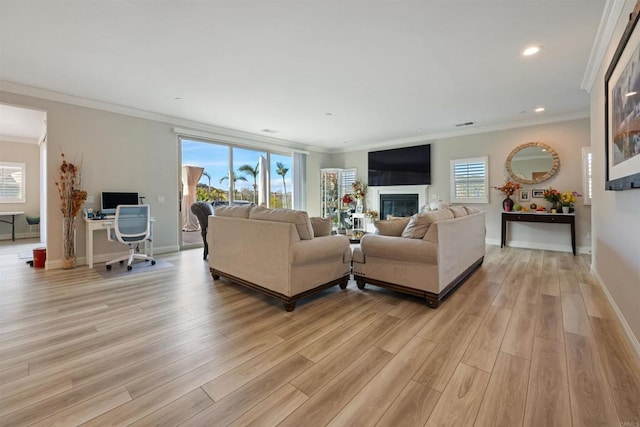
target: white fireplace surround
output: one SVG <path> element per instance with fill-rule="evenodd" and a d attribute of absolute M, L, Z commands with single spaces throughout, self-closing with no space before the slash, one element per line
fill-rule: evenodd
<path fill-rule="evenodd" d="M 420 211 L 429 201 L 429 185 L 407 185 L 405 186 L 370 186 L 369 189 L 366 200 L 366 210 L 374 210 L 380 213 L 380 194 L 418 194 L 418 210 Z M 369 231 L 369 227 L 367 227 L 367 231 Z"/>

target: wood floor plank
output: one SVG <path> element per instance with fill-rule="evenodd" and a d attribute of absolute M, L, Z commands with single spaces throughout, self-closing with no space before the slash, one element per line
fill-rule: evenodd
<path fill-rule="evenodd" d="M 454 326 L 445 340 L 439 343 L 428 357 L 425 363 L 418 371 L 413 379 L 430 387 L 442 393 L 454 373 L 456 368 L 483 319 L 474 316 L 464 315 Z"/>
<path fill-rule="evenodd" d="M 137 427 L 148 426 L 159 427 L 166 426 L 166 427 L 179 425 L 196 414 L 211 406 L 214 402 L 209 397 L 201 388 L 197 388 L 136 422 L 130 425 Z"/>
<path fill-rule="evenodd" d="M 561 293 L 579 293 L 578 281 L 575 272 L 572 270 L 564 270 L 560 269 L 558 273 L 559 275 L 559 281 L 560 289 Z"/>
<path fill-rule="evenodd" d="M 470 300 L 465 309 L 465 313 L 473 316 L 484 317 L 491 306 L 501 288 L 502 288 L 503 284 L 498 282 L 486 281 L 478 285 L 476 290 L 470 296 Z"/>
<path fill-rule="evenodd" d="M 553 296 L 545 294 L 540 294 L 540 301 L 537 308 L 535 334 L 538 337 L 559 342 L 564 342 L 562 306 L 562 301 L 560 296 Z"/>
<path fill-rule="evenodd" d="M 592 333 L 588 318 L 584 301 L 580 292 L 575 293 L 563 293 L 561 297 L 562 301 L 563 322 L 564 330 L 567 332 L 579 334 L 586 336 L 591 336 Z"/>
<path fill-rule="evenodd" d="M 538 308 L 537 304 L 533 304 L 525 301 L 516 305 L 511 317 L 500 348 L 501 351 L 524 359 L 531 360 L 531 355 L 533 344 Z"/>
<path fill-rule="evenodd" d="M 539 338 L 534 339 L 533 354 L 530 371 L 524 421 L 524 427 L 553 426 L 564 426 L 571 425 L 571 416 L 566 363 L 564 346 L 560 343 Z"/>
<path fill-rule="evenodd" d="M 583 297 L 588 316 L 606 318 L 612 319 L 615 318 L 615 313 L 609 304 L 607 298 L 602 289 L 599 285 L 592 285 L 583 283 L 579 283 L 580 291 Z"/>
<path fill-rule="evenodd" d="M 501 426 L 508 427 L 522 425 L 524 414 L 530 365 L 530 361 L 501 352 L 498 357 L 477 417 L 475 421 L 475 426 L 482 427 L 491 425 L 497 427 Z"/>
<path fill-rule="evenodd" d="M 393 354 L 372 346 L 360 357 L 352 362 L 340 375 L 332 380 L 289 416 L 279 427 L 308 425 L 311 419 L 315 425 L 325 425 L 334 418 L 337 414 L 392 358 Z M 343 361 L 347 364 L 352 361 Z"/>
<path fill-rule="evenodd" d="M 594 345 L 591 339 L 581 335 L 566 333 L 566 343 L 567 361 L 572 418 L 574 425 L 585 426 L 610 426 L 619 425 L 616 409 L 609 388 L 600 386 L 606 383 L 606 377 L 602 368 Z"/>
<path fill-rule="evenodd" d="M 544 268 L 540 280 L 541 285 L 540 292 L 543 294 L 554 296 L 560 296 L 560 290 L 559 275 L 557 269 L 548 269 Z"/>
<path fill-rule="evenodd" d="M 268 427 L 278 425 L 283 420 L 292 412 L 308 399 L 306 395 L 291 385 L 287 384 L 275 392 L 243 415 L 229 426 L 261 426 Z"/>
<path fill-rule="evenodd" d="M 419 383 L 411 380 L 386 412 L 382 418 L 376 425 L 376 427 L 406 427 L 421 426 L 426 423 L 442 394 Z"/>
<path fill-rule="evenodd" d="M 386 365 L 336 416 L 328 425 L 337 426 L 349 425 L 354 426 L 365 426 L 374 425 L 383 415 L 387 409 L 401 392 L 435 346 L 433 342 L 428 341 L 415 337 L 398 353 Z"/>
<path fill-rule="evenodd" d="M 427 322 L 435 316 L 436 310 L 423 306 L 412 312 L 392 329 L 383 336 L 377 341 L 376 345 L 381 348 L 391 353 L 397 354 Z"/>
<path fill-rule="evenodd" d="M 461 361 L 469 366 L 476 367 L 490 373 L 492 370 L 505 332 L 511 315 L 511 310 L 498 307 L 492 307 L 487 314 L 469 345 Z"/>
<path fill-rule="evenodd" d="M 200 412 L 185 422 L 183 426 L 223 425 L 227 425 L 241 417 L 247 412 L 286 384 L 300 373 L 312 365 L 311 361 L 295 353 L 271 370 L 258 377 L 253 381 L 236 390 L 210 407 Z"/>
<path fill-rule="evenodd" d="M 425 427 L 436 426 L 468 426 L 472 425 L 476 417 L 489 380 L 490 375 L 482 370 L 471 367 L 461 363 L 458 366 L 451 380 L 445 389 Z"/>

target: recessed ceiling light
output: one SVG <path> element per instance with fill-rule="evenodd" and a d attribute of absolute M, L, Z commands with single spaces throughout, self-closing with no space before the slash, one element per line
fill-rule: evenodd
<path fill-rule="evenodd" d="M 633 91 L 634 92 L 630 92 L 625 95 L 627 97 L 629 97 L 637 94 L 637 92 Z"/>
<path fill-rule="evenodd" d="M 534 110 L 536 112 L 544 112 L 545 110 L 545 108 L 543 107 L 539 107 Z"/>
<path fill-rule="evenodd" d="M 543 48 L 540 46 L 529 46 L 531 47 L 527 47 L 522 53 L 522 55 L 527 56 L 531 56 L 537 54 Z"/>

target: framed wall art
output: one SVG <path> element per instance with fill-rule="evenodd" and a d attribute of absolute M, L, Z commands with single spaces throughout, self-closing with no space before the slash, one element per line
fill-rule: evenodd
<path fill-rule="evenodd" d="M 640 0 L 639 0 L 630 15 L 630 19 L 605 75 L 605 190 L 617 191 L 640 188 L 640 28 L 637 24 L 640 13 Z"/>
<path fill-rule="evenodd" d="M 530 191 L 528 190 L 520 190 L 519 193 L 519 201 L 523 202 L 530 201 Z"/>
<path fill-rule="evenodd" d="M 531 191 L 531 197 L 534 198 L 543 198 L 544 196 L 544 189 L 534 189 L 532 190 Z"/>

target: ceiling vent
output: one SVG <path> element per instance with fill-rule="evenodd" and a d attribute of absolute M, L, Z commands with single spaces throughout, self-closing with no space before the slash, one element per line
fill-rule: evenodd
<path fill-rule="evenodd" d="M 262 132 L 274 134 L 279 132 L 278 130 L 266 128 L 267 129 L 263 129 Z"/>
<path fill-rule="evenodd" d="M 467 122 L 455 124 L 455 127 L 464 127 L 473 125 L 476 123 L 471 121 L 472 122 Z"/>

